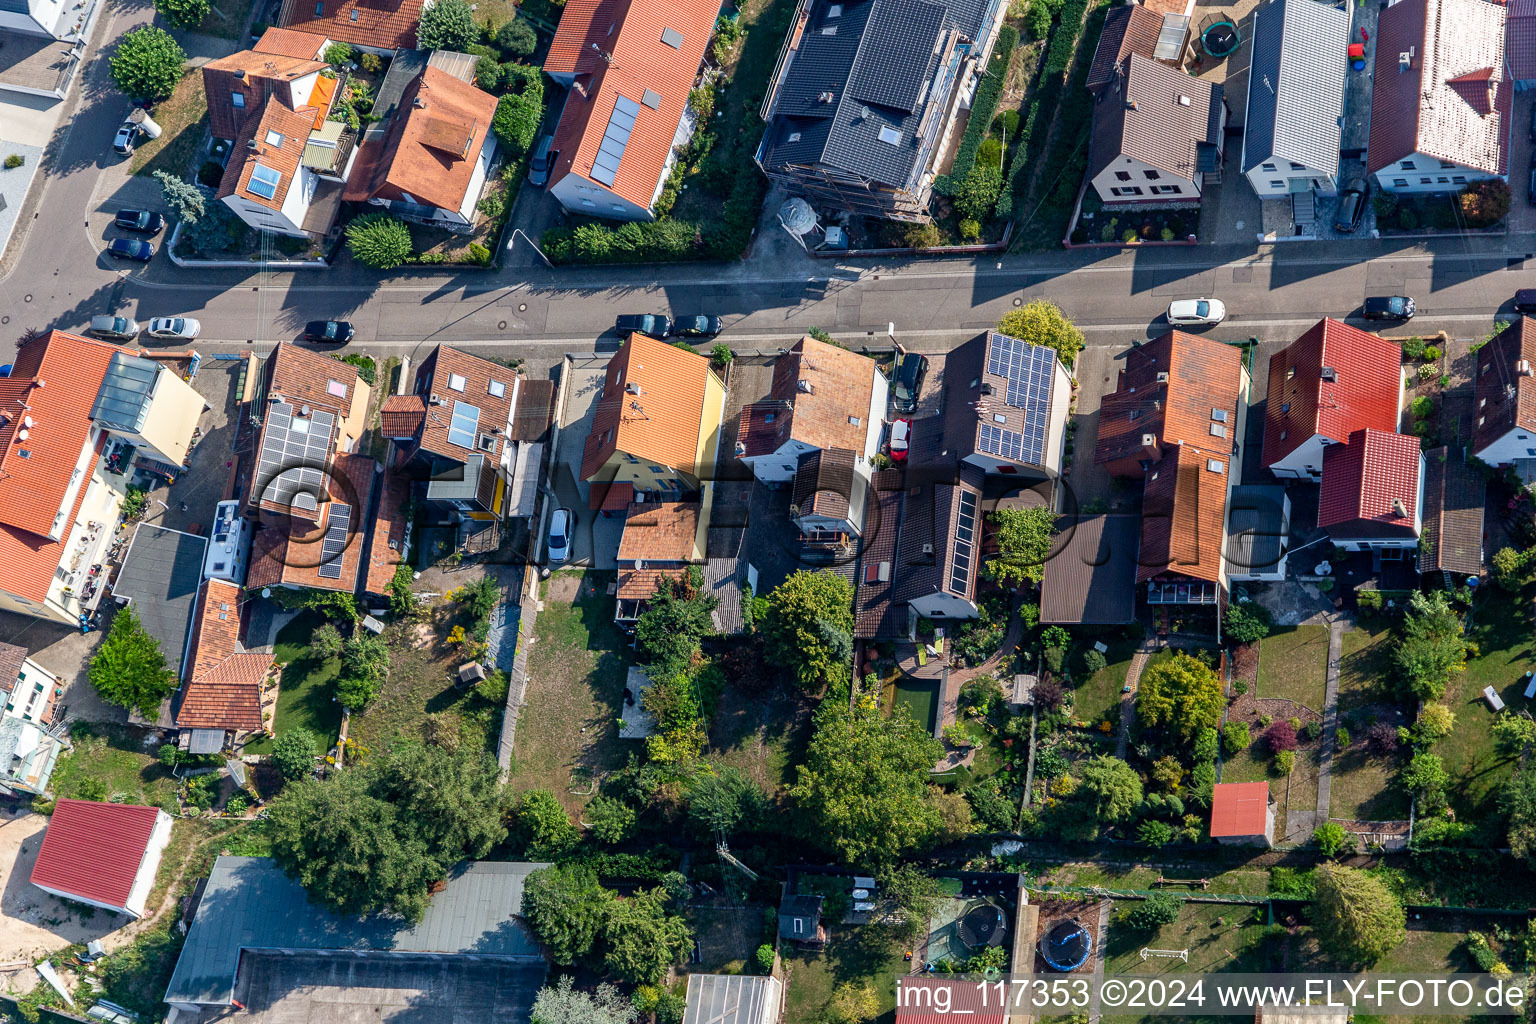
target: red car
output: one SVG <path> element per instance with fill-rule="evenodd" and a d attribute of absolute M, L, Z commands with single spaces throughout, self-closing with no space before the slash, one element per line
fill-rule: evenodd
<path fill-rule="evenodd" d="M 907 460 L 911 438 L 911 421 L 904 417 L 892 422 L 889 443 L 889 453 L 893 461 L 902 462 Z"/>

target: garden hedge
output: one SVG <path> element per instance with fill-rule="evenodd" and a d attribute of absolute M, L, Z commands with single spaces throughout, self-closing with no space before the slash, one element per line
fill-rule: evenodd
<path fill-rule="evenodd" d="M 990 130 L 1002 89 L 1006 81 L 1011 55 L 1018 41 L 1018 29 L 1006 24 L 1001 30 L 986 72 L 974 95 L 969 120 L 950 172 L 935 179 L 933 191 L 950 195 L 964 181 L 973 166 L 978 148 Z"/>

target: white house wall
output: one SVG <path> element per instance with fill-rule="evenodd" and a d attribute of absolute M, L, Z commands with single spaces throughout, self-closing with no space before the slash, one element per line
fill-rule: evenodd
<path fill-rule="evenodd" d="M 1376 172 L 1375 176 L 1380 187 L 1388 191 L 1405 193 L 1457 192 L 1468 183 L 1501 176 L 1416 153 Z"/>
<path fill-rule="evenodd" d="M 654 216 L 651 211 L 621 196 L 597 182 L 572 171 L 567 173 L 549 187 L 548 191 L 569 211 L 589 216 L 620 220 L 653 221 Z"/>
<path fill-rule="evenodd" d="M 1200 187 L 1196 182 L 1126 156 L 1120 156 L 1093 179 L 1093 186 L 1106 204 L 1135 202 L 1140 203 L 1195 199 L 1200 198 Z M 1129 180 L 1121 180 L 1117 174 L 1129 174 Z M 1138 193 L 1124 194 L 1129 189 L 1140 189 Z M 1146 177 L 1148 172 L 1158 175 L 1155 179 Z M 1115 195 L 1113 189 L 1120 189 L 1122 194 Z M 1163 190 L 1153 193 L 1154 186 Z"/>
<path fill-rule="evenodd" d="M 1321 434 L 1314 434 L 1283 459 L 1279 460 L 1269 467 L 1276 476 L 1291 478 L 1310 477 L 1315 481 L 1321 474 L 1323 454 L 1328 442 Z"/>
<path fill-rule="evenodd" d="M 1517 427 L 1509 430 L 1497 440 L 1481 450 L 1474 452 L 1476 456 L 1491 465 L 1500 466 L 1510 465 L 1517 460 L 1536 458 L 1536 433 L 1523 427 Z"/>
<path fill-rule="evenodd" d="M 1321 194 L 1330 195 L 1337 191 L 1337 184 L 1333 172 L 1309 167 L 1290 161 L 1277 158 L 1258 165 L 1246 173 L 1246 177 L 1254 191 L 1262 198 L 1283 198 L 1291 194 L 1291 181 L 1303 182 L 1302 191 L 1314 188 Z"/>

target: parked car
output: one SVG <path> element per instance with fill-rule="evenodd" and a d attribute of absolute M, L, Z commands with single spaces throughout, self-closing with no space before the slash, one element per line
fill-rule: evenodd
<path fill-rule="evenodd" d="M 900 462 L 906 461 L 909 453 L 911 434 L 911 421 L 907 418 L 899 418 L 892 422 L 888 447 L 890 456 L 893 461 Z"/>
<path fill-rule="evenodd" d="M 672 328 L 671 318 L 661 314 L 639 314 L 637 315 L 620 315 L 616 317 L 615 330 L 620 336 L 626 338 L 635 333 L 640 333 L 659 340 L 666 338 Z"/>
<path fill-rule="evenodd" d="M 1528 196 L 1529 201 L 1536 206 L 1536 155 L 1533 155 L 1533 165 L 1531 169 Z"/>
<path fill-rule="evenodd" d="M 892 404 L 896 411 L 903 413 L 912 413 L 916 411 L 919 397 L 928 366 L 928 359 L 919 353 L 907 353 L 901 359 L 896 369 L 892 387 Z"/>
<path fill-rule="evenodd" d="M 1359 227 L 1366 208 L 1369 189 L 1366 179 L 1357 177 L 1341 191 L 1334 222 L 1334 230 L 1346 233 L 1353 232 Z"/>
<path fill-rule="evenodd" d="M 570 559 L 571 551 L 572 535 L 575 523 L 575 517 L 569 508 L 562 507 L 555 510 L 551 518 L 547 546 L 548 562 L 553 565 L 562 564 Z"/>
<path fill-rule="evenodd" d="M 306 324 L 303 335 L 303 340 L 320 343 L 345 344 L 351 341 L 355 332 L 350 322 L 330 320 L 326 321 L 311 321 Z"/>
<path fill-rule="evenodd" d="M 165 340 L 192 340 L 197 338 L 200 332 L 200 321 L 189 317 L 160 317 L 150 320 L 148 334 L 152 337 Z"/>
<path fill-rule="evenodd" d="M 1536 312 L 1536 288 L 1516 290 L 1514 301 L 1514 311 L 1521 313 L 1527 313 Z"/>
<path fill-rule="evenodd" d="M 153 212 L 140 210 L 118 210 L 114 222 L 115 226 L 121 229 L 151 236 L 158 234 L 164 227 L 165 221 L 162 215 Z"/>
<path fill-rule="evenodd" d="M 1416 314 L 1416 306 L 1412 298 L 1404 296 L 1375 296 L 1364 299 L 1363 317 L 1368 320 L 1408 321 Z"/>
<path fill-rule="evenodd" d="M 723 321 L 719 316 L 699 315 L 683 317 L 674 320 L 669 332 L 669 336 L 684 337 L 714 337 L 723 331 Z"/>
<path fill-rule="evenodd" d="M 1176 300 L 1170 303 L 1166 316 L 1171 325 L 1187 326 L 1215 325 L 1220 323 L 1226 318 L 1226 308 L 1220 300 L 1202 298 L 1187 300 Z"/>
<path fill-rule="evenodd" d="M 132 155 L 140 131 L 139 127 L 130 121 L 125 120 L 117 130 L 113 144 L 114 151 L 122 156 Z"/>
<path fill-rule="evenodd" d="M 107 249 L 107 254 L 114 258 L 147 262 L 151 260 L 154 254 L 154 247 L 150 242 L 138 239 L 119 238 L 111 241 Z"/>
<path fill-rule="evenodd" d="M 127 317 L 108 315 L 103 315 L 91 318 L 87 333 L 97 337 L 112 340 L 130 340 L 137 336 L 141 326 L 134 320 Z"/>
<path fill-rule="evenodd" d="M 546 134 L 538 142 L 529 163 L 528 181 L 536 187 L 543 187 L 547 182 L 554 161 L 559 152 L 552 150 L 553 138 L 552 134 Z"/>

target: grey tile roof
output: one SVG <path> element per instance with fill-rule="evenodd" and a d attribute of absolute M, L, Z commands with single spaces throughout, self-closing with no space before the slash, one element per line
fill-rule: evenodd
<path fill-rule="evenodd" d="M 310 902 L 304 889 L 268 858 L 220 856 L 215 863 L 164 998 L 168 1002 L 221 1006 L 230 1005 L 242 949 L 361 950 L 404 953 L 471 954 L 490 957 L 541 958 L 540 946 L 518 916 L 525 877 L 545 864 L 508 862 L 472 862 L 458 866 L 442 891 L 434 896 L 423 920 L 413 927 L 400 919 L 375 915 L 361 919 L 344 918 Z"/>
<path fill-rule="evenodd" d="M 1104 88 L 1095 104 L 1089 154 L 1089 178 L 1097 175 L 1122 155 L 1191 181 L 1202 164 L 1202 143 L 1213 149 L 1220 146 L 1220 112 L 1224 96 L 1221 85 L 1194 78 L 1173 68 L 1133 53 L 1126 59 L 1118 81 Z"/>
<path fill-rule="evenodd" d="M 909 187 L 922 168 L 916 166 L 925 82 L 931 92 L 939 72 L 936 41 L 943 30 L 955 30 L 972 39 L 978 38 L 986 8 L 986 0 L 957 0 L 948 6 L 928 0 L 846 0 L 839 5 L 822 0 L 814 5 L 798 51 L 781 86 L 772 123 L 768 126 L 762 162 L 765 167 L 819 164 L 894 186 Z M 884 127 L 900 132 L 901 140 L 894 144 L 879 139 Z M 829 92 L 834 97 L 829 104 L 821 98 Z M 841 8 L 838 17 L 830 16 L 834 7 Z"/>
<path fill-rule="evenodd" d="M 1233 488 L 1228 498 L 1228 524 L 1224 556 L 1233 573 L 1276 571 L 1286 540 L 1286 525 L 1284 513 L 1285 488 L 1275 485 L 1244 485 Z"/>
<path fill-rule="evenodd" d="M 1425 452 L 1424 506 L 1422 513 L 1423 535 L 1428 541 L 1419 561 L 1421 572 L 1442 571 L 1477 576 L 1482 572 L 1482 540 L 1487 481 L 1467 464 L 1461 450 L 1442 447 Z"/>
<path fill-rule="evenodd" d="M 1057 551 L 1046 563 L 1041 590 L 1041 622 L 1051 624 L 1120 624 L 1135 620 L 1136 574 L 1141 519 L 1134 515 L 1098 515 L 1078 519 L 1057 542 Z"/>
<path fill-rule="evenodd" d="M 1299 163 L 1316 170 L 1337 174 L 1341 136 L 1340 125 L 1350 31 L 1349 11 L 1315 0 L 1275 0 L 1260 6 L 1255 15 L 1242 170 L 1246 172 L 1273 158 Z"/>
<path fill-rule="evenodd" d="M 111 591 L 115 599 L 128 599 L 146 631 L 156 638 L 169 668 L 179 675 L 204 563 L 207 544 L 206 538 L 142 522 L 136 529 Z"/>
<path fill-rule="evenodd" d="M 783 984 L 771 977 L 747 975 L 716 975 L 694 974 L 689 976 L 684 1024 L 761 1024 L 778 1020 Z"/>

